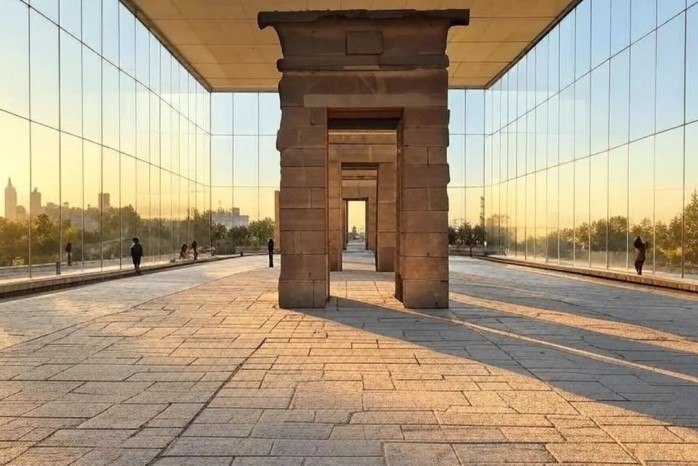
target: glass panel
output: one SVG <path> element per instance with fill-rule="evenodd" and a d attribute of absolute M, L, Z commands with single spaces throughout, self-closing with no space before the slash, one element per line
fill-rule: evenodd
<path fill-rule="evenodd" d="M 58 27 L 35 11 L 31 11 L 30 17 L 31 25 L 31 40 L 30 45 L 31 69 L 31 117 L 33 121 L 42 123 L 58 129 L 59 121 L 59 64 Z"/>
<path fill-rule="evenodd" d="M 614 55 L 627 47 L 630 43 L 630 36 L 631 0 L 611 0 L 611 55 Z"/>
<path fill-rule="evenodd" d="M 682 248 L 682 214 L 684 187 L 682 178 L 676 175 L 684 172 L 684 128 L 682 127 L 656 135 L 655 192 L 655 251 L 656 270 L 661 272 L 681 274 Z"/>
<path fill-rule="evenodd" d="M 122 255 L 121 248 L 122 244 L 121 237 L 120 198 L 120 156 L 118 152 L 110 149 L 104 149 L 103 153 L 102 176 L 102 181 L 103 187 L 96 200 L 97 205 L 101 207 L 103 236 L 102 238 L 103 266 L 107 268 L 119 267 Z"/>
<path fill-rule="evenodd" d="M 254 221 L 258 220 L 258 187 L 241 187 L 235 186 L 233 189 L 233 205 L 240 209 L 240 215 L 249 217 L 249 221 Z"/>
<path fill-rule="evenodd" d="M 609 152 L 609 180 L 610 180 L 608 189 L 609 195 L 608 247 L 609 263 L 610 268 L 628 268 L 628 253 L 627 249 L 628 239 L 628 146 L 623 146 Z"/>
<path fill-rule="evenodd" d="M 535 257 L 540 260 L 544 260 L 547 255 L 547 234 L 546 230 L 547 220 L 547 199 L 546 195 L 547 189 L 547 177 L 545 171 L 536 172 L 535 179 L 536 186 L 535 189 L 535 229 L 533 234 L 535 239 Z"/>
<path fill-rule="evenodd" d="M 30 211 L 32 234 L 31 254 L 32 276 L 55 275 L 55 262 L 61 257 L 60 240 L 60 174 L 59 151 L 59 132 L 37 124 L 31 124 L 31 176 L 32 190 L 30 194 Z"/>
<path fill-rule="evenodd" d="M 560 84 L 562 90 L 573 82 L 575 75 L 575 13 L 573 10 L 562 22 L 559 27 L 560 33 Z"/>
<path fill-rule="evenodd" d="M 526 177 L 520 177 L 515 180 L 512 183 L 515 187 L 516 196 L 512 205 L 516 210 L 516 235 L 515 239 L 516 243 L 516 256 L 523 258 L 526 256 L 526 204 Z"/>
<path fill-rule="evenodd" d="M 212 136 L 212 186 L 233 186 L 233 138 L 229 136 Z"/>
<path fill-rule="evenodd" d="M 160 127 L 158 132 L 158 136 L 160 139 L 160 160 L 159 167 L 167 169 L 171 169 L 172 156 L 170 144 L 171 144 L 171 108 L 163 101 L 161 101 L 160 110 Z"/>
<path fill-rule="evenodd" d="M 82 135 L 82 90 L 81 47 L 80 43 L 65 32 L 61 32 L 61 39 L 60 48 L 61 52 L 60 69 L 61 76 L 60 85 L 61 98 L 60 103 L 61 130 L 78 136 Z"/>
<path fill-rule="evenodd" d="M 485 114 L 484 104 L 485 102 L 484 95 L 485 95 L 484 91 L 476 90 L 467 90 L 466 95 L 467 103 L 465 108 L 466 112 L 466 134 L 484 134 Z"/>
<path fill-rule="evenodd" d="M 280 127 L 281 114 L 279 96 L 277 93 L 261 93 L 259 97 L 259 105 L 260 135 L 276 135 Z M 213 99 L 214 94 L 212 94 L 211 99 Z"/>
<path fill-rule="evenodd" d="M 101 184 L 101 146 L 84 141 L 83 146 L 84 180 L 83 187 L 84 196 L 83 201 L 85 207 L 84 218 L 84 268 L 97 268 L 101 267 L 101 250 L 102 246 L 101 225 L 101 211 L 99 205 L 99 195 L 102 191 Z"/>
<path fill-rule="evenodd" d="M 590 104 L 591 100 L 590 95 L 590 75 L 587 74 L 575 83 L 575 114 L 574 118 L 575 130 L 574 138 L 575 154 L 576 159 L 588 156 L 589 154 L 591 114 L 590 109 Z"/>
<path fill-rule="evenodd" d="M 103 125 L 102 131 L 104 145 L 115 149 L 119 149 L 119 136 L 120 138 L 119 127 L 120 120 L 119 113 L 119 108 L 120 94 L 119 89 L 120 81 L 118 69 L 107 62 L 103 60 L 103 91 L 102 95 L 103 107 L 102 117 Z"/>
<path fill-rule="evenodd" d="M 549 109 L 548 110 L 548 157 L 547 166 L 550 167 L 557 165 L 559 163 L 560 147 L 560 137 L 559 139 L 560 122 L 559 99 L 557 95 L 548 102 Z"/>
<path fill-rule="evenodd" d="M 150 165 L 144 161 L 138 160 L 136 167 L 136 193 L 137 229 L 136 236 L 143 242 L 148 241 L 150 236 L 151 215 L 150 204 Z M 152 245 L 148 244 L 143 244 L 144 255 L 149 256 Z"/>
<path fill-rule="evenodd" d="M 683 249 L 684 253 L 685 271 L 685 277 L 694 278 L 698 275 L 698 123 L 694 123 L 686 127 L 685 182 L 685 216 L 684 245 Z"/>
<path fill-rule="evenodd" d="M 548 76 L 549 84 L 548 88 L 550 97 L 555 94 L 560 90 L 560 29 L 559 27 L 550 32 L 548 41 L 549 43 L 549 51 L 548 55 L 549 59 L 549 72 Z"/>
<path fill-rule="evenodd" d="M 260 148 L 259 153 L 259 164 L 260 168 L 259 181 L 260 186 L 273 187 L 278 188 L 280 185 L 280 154 L 276 148 L 276 137 L 272 136 L 261 136 L 259 139 Z"/>
<path fill-rule="evenodd" d="M 611 60 L 610 101 L 610 148 L 614 147 L 627 143 L 629 135 L 630 101 L 629 102 L 630 59 L 630 52 L 626 50 Z"/>
<path fill-rule="evenodd" d="M 257 137 L 236 137 L 234 141 L 234 186 L 247 187 L 257 186 L 258 180 L 258 142 Z"/>
<path fill-rule="evenodd" d="M 465 175 L 465 186 L 470 187 L 484 186 L 484 136 L 470 135 L 466 137 L 465 144 L 466 144 L 465 151 L 466 158 Z"/>
<path fill-rule="evenodd" d="M 656 85 L 657 99 L 657 109 L 656 123 L 658 132 L 683 124 L 684 120 L 684 81 L 685 17 L 681 15 L 662 26 L 657 33 L 657 81 Z"/>
<path fill-rule="evenodd" d="M 590 244 L 590 193 L 589 189 L 590 181 L 590 164 L 589 157 L 585 159 L 576 161 L 574 165 L 575 176 L 574 189 L 575 193 L 574 198 L 574 206 L 575 228 L 574 236 L 575 242 L 574 259 L 575 265 L 585 267 L 589 265 L 590 255 L 589 256 Z"/>
<path fill-rule="evenodd" d="M 546 102 L 537 108 L 536 123 L 536 132 L 535 136 L 536 144 L 536 155 L 535 153 L 536 162 L 535 166 L 536 170 L 541 170 L 547 168 L 548 146 L 548 104 Z"/>
<path fill-rule="evenodd" d="M 525 175 L 527 170 L 526 163 L 527 165 L 527 118 L 524 117 L 518 120 L 517 124 L 515 126 L 517 131 L 516 134 L 516 141 L 517 145 L 516 149 L 517 167 L 516 175 L 521 176 Z"/>
<path fill-rule="evenodd" d="M 136 77 L 138 81 L 146 86 L 150 84 L 149 74 L 150 70 L 150 55 L 149 51 L 150 35 L 148 31 L 140 21 L 135 22 L 136 45 L 135 50 L 136 72 Z"/>
<path fill-rule="evenodd" d="M 148 161 L 150 156 L 150 94 L 148 90 L 140 84 L 137 84 L 136 91 L 137 92 L 136 99 L 136 150 L 137 158 L 144 161 Z"/>
<path fill-rule="evenodd" d="M 449 129 L 449 133 L 454 135 L 457 134 L 465 134 L 465 125 L 466 99 L 464 90 L 448 90 L 448 107 L 450 112 Z"/>
<path fill-rule="evenodd" d="M 30 0 L 28 3 L 34 8 L 50 19 L 54 22 L 58 23 L 59 19 L 59 9 L 58 0 Z"/>
<path fill-rule="evenodd" d="M 574 166 L 571 162 L 560 166 L 559 173 L 559 223 L 560 239 L 559 237 L 560 259 L 561 262 L 572 263 L 574 256 L 574 180 Z"/>
<path fill-rule="evenodd" d="M 592 41 L 591 48 L 591 67 L 594 68 L 609 58 L 610 54 L 611 36 L 611 14 L 612 0 L 594 0 L 591 5 L 592 17 L 591 24 L 592 32 L 591 37 Z"/>
<path fill-rule="evenodd" d="M 28 8 L 22 3 L 16 0 L 12 0 L 3 3 L 3 12 L 0 16 L 0 70 L 0 108 L 27 118 L 29 114 L 29 23 Z"/>
<path fill-rule="evenodd" d="M 136 84 L 134 79 L 123 73 L 120 73 L 121 84 L 120 91 L 120 106 L 119 110 L 120 116 L 120 141 L 121 151 L 130 155 L 136 155 Z"/>
<path fill-rule="evenodd" d="M 536 192 L 535 179 L 535 175 L 527 175 L 525 178 L 525 234 L 526 259 L 531 259 L 535 257 L 535 198 Z"/>
<path fill-rule="evenodd" d="M 681 12 L 686 8 L 686 0 L 657 0 L 657 24 L 661 25 Z"/>
<path fill-rule="evenodd" d="M 465 189 L 462 187 L 449 187 L 447 190 L 449 201 L 449 211 L 448 220 L 450 225 L 456 228 L 465 223 Z"/>
<path fill-rule="evenodd" d="M 2 274 L 0 280 L 16 278 L 29 277 L 29 220 L 28 216 L 30 203 L 30 153 L 29 125 L 26 120 L 0 111 L 0 181 L 4 189 L 4 200 L 2 214 L 0 218 L 0 270 Z"/>
<path fill-rule="evenodd" d="M 575 105 L 574 98 L 575 87 L 569 87 L 562 92 L 560 98 L 560 155 L 560 164 L 572 160 L 574 156 L 574 135 L 575 131 L 574 120 Z"/>
<path fill-rule="evenodd" d="M 150 143 L 150 156 L 149 161 L 154 166 L 160 166 L 160 137 L 159 133 L 160 129 L 160 106 L 161 102 L 157 95 L 150 93 L 149 121 L 150 131 L 150 135 L 149 139 Z"/>
<path fill-rule="evenodd" d="M 213 134 L 229 135 L 233 134 L 233 93 L 214 93 L 211 97 L 212 102 L 213 122 L 212 130 Z"/>
<path fill-rule="evenodd" d="M 98 53 L 101 53 L 101 30 L 102 26 L 101 13 L 101 1 L 82 1 L 82 39 L 84 43 Z"/>
<path fill-rule="evenodd" d="M 536 104 L 539 105 L 545 101 L 548 97 L 549 79 L 549 71 L 548 67 L 549 59 L 549 39 L 546 35 L 541 41 L 536 48 Z M 486 111 L 486 114 L 489 118 L 491 114 L 489 106 Z M 486 97 L 490 95 L 491 93 L 487 91 Z M 491 128 L 486 132 L 491 134 Z"/>
<path fill-rule="evenodd" d="M 63 134 L 61 138 L 61 174 L 60 179 L 61 201 L 61 246 L 63 266 L 69 267 L 66 271 L 82 269 L 83 256 L 83 167 L 83 143 L 79 138 Z"/>
<path fill-rule="evenodd" d="M 102 81 L 101 60 L 98 55 L 91 51 L 87 48 L 83 47 L 83 82 L 82 80 L 83 92 L 82 104 L 83 112 L 83 125 L 84 137 L 99 144 L 102 140 L 102 109 L 101 105 L 102 99 Z"/>
<path fill-rule="evenodd" d="M 635 42 L 656 28 L 656 6 L 657 0 L 633 0 L 631 7 L 631 42 Z"/>
<path fill-rule="evenodd" d="M 161 84 L 160 93 L 160 97 L 166 102 L 171 103 L 171 64 L 172 60 L 171 56 L 164 47 L 161 51 L 160 80 Z"/>
<path fill-rule="evenodd" d="M 137 177 L 136 173 L 137 165 L 136 159 L 121 153 L 120 182 L 121 218 L 121 246 L 122 268 L 127 268 L 131 267 L 130 252 L 133 237 L 137 236 L 138 219 L 136 211 L 137 199 Z"/>
<path fill-rule="evenodd" d="M 256 135 L 258 132 L 258 99 L 257 94 L 249 93 L 236 93 L 233 100 L 234 134 L 239 135 Z"/>
<path fill-rule="evenodd" d="M 167 170 L 160 170 L 160 177 L 161 205 L 160 239 L 162 260 L 174 260 L 174 256 L 175 246 L 173 242 L 172 223 L 172 175 Z"/>
<path fill-rule="evenodd" d="M 649 274 L 653 269 L 654 250 L 656 245 L 654 235 L 654 147 L 654 136 L 630 144 L 629 169 L 629 208 L 630 232 L 628 244 L 628 251 L 633 259 L 635 252 L 633 246 L 633 242 L 638 235 L 648 246 L 644 268 Z"/>
<path fill-rule="evenodd" d="M 149 34 L 150 42 L 150 57 L 149 61 L 150 67 L 150 84 L 150 88 L 153 92 L 158 93 L 160 92 L 160 63 L 161 45 L 157 39 L 153 36 Z"/>
<path fill-rule="evenodd" d="M 686 122 L 690 122 L 698 120 L 698 6 L 694 6 L 688 10 L 687 14 L 686 67 Z"/>
<path fill-rule="evenodd" d="M 608 149 L 609 133 L 609 117 L 610 113 L 609 102 L 610 97 L 609 90 L 609 77 L 610 67 L 609 63 L 605 63 L 592 72 L 591 77 L 591 103 L 590 124 L 591 140 L 590 153 L 595 154 Z"/>
<path fill-rule="evenodd" d="M 119 0 L 102 0 L 102 52 L 103 56 L 114 64 L 119 64 Z"/>
<path fill-rule="evenodd" d="M 652 33 L 631 47 L 630 101 L 630 137 L 632 141 L 654 133 L 655 125 L 655 109 L 656 53 L 656 34 Z"/>
<path fill-rule="evenodd" d="M 143 259 L 147 262 L 154 262 L 159 261 L 163 249 L 162 238 L 162 211 L 161 200 L 160 179 L 160 169 L 155 166 L 151 165 L 149 173 L 150 179 L 150 234 L 146 244 L 148 245 Z"/>
<path fill-rule="evenodd" d="M 136 75 L 135 40 L 135 18 L 127 8 L 120 4 L 119 7 L 119 25 L 120 29 L 119 38 L 120 68 L 132 76 Z"/>
<path fill-rule="evenodd" d="M 465 186 L 465 137 L 462 135 L 454 135 L 450 137 L 450 144 L 447 150 L 450 176 L 450 181 L 449 186 L 454 187 Z"/>
<path fill-rule="evenodd" d="M 596 155 L 591 158 L 590 165 L 591 166 L 590 173 L 591 178 L 590 183 L 590 217 L 591 221 L 590 234 L 590 245 L 591 263 L 592 267 L 606 268 L 607 264 L 608 200 L 608 154 L 605 152 Z"/>
<path fill-rule="evenodd" d="M 559 263 L 559 214 L 560 210 L 559 201 L 559 167 L 554 167 L 547 170 L 547 223 L 547 261 L 554 263 Z"/>
<path fill-rule="evenodd" d="M 576 9 L 576 36 L 575 43 L 576 47 L 575 52 L 576 63 L 575 68 L 575 76 L 577 79 L 590 71 L 591 61 L 591 1 L 584 1 Z"/>

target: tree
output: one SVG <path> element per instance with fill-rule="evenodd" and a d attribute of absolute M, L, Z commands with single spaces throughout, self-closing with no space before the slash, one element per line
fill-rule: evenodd
<path fill-rule="evenodd" d="M 274 221 L 270 218 L 264 218 L 266 219 L 250 222 L 248 227 L 249 235 L 249 241 L 251 246 L 258 246 L 265 245 L 269 239 L 274 237 Z"/>

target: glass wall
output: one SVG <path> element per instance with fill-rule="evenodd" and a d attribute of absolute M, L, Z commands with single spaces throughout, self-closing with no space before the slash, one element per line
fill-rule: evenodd
<path fill-rule="evenodd" d="M 128 267 L 131 237 L 138 236 L 143 243 L 147 261 L 170 261 L 182 243 L 196 241 L 203 246 L 210 241 L 210 95 L 118 0 L 31 2 L 19 0 L 3 0 L 0 17 L 0 178 L 5 193 L 0 208 L 0 280 L 24 278 L 82 271 Z"/>
<path fill-rule="evenodd" d="M 639 235 L 649 244 L 645 269 L 649 272 L 691 276 L 698 274 L 698 111 L 698 3 L 694 0 L 585 0 L 486 93 L 485 176 L 487 239 L 503 254 L 519 258 L 597 268 L 632 269 L 635 254 L 632 242 Z"/>

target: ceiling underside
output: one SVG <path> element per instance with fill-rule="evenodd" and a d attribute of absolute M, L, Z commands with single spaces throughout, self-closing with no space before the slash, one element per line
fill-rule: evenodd
<path fill-rule="evenodd" d="M 149 26 L 182 62 L 210 91 L 238 91 L 276 90 L 280 75 L 276 68 L 276 61 L 282 56 L 277 36 L 273 28 L 258 30 L 257 15 L 260 11 L 337 10 L 352 9 L 436 9 L 469 8 L 471 15 L 470 27 L 454 27 L 450 32 L 448 45 L 450 86 L 454 88 L 487 88 L 527 51 L 580 0 L 121 0 Z"/>

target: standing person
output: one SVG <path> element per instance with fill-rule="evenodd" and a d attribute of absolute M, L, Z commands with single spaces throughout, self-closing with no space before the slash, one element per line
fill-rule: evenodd
<path fill-rule="evenodd" d="M 191 245 L 191 248 L 193 252 L 194 260 L 196 261 L 198 258 L 198 251 L 197 249 L 198 245 L 196 241 L 193 241 Z"/>
<path fill-rule="evenodd" d="M 72 266 L 72 246 L 71 242 L 68 242 L 65 247 L 66 257 L 68 266 Z"/>
<path fill-rule="evenodd" d="M 134 268 L 137 274 L 141 275 L 140 265 L 143 254 L 143 248 L 138 238 L 134 236 L 133 243 L 130 250 Z"/>
<path fill-rule="evenodd" d="M 633 244 L 636 251 L 636 259 L 634 264 L 636 271 L 638 275 L 642 275 L 642 271 L 646 256 L 647 243 L 643 242 L 642 238 L 639 236 L 637 236 Z"/>
<path fill-rule="evenodd" d="M 274 267 L 273 259 L 274 249 L 274 239 L 270 238 L 267 245 L 268 247 L 269 265 L 270 269 Z"/>
<path fill-rule="evenodd" d="M 186 243 L 183 243 L 180 250 L 180 254 L 179 258 L 183 260 L 187 258 L 187 253 L 188 247 Z"/>

